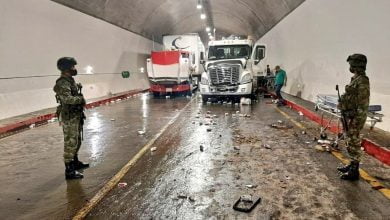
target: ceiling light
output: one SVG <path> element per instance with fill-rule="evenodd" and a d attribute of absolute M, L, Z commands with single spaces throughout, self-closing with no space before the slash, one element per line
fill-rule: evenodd
<path fill-rule="evenodd" d="M 211 33 L 209 31 L 208 35 L 211 36 Z"/>
<path fill-rule="evenodd" d="M 203 12 L 200 16 L 201 19 L 206 19 L 206 14 L 204 13 Z"/>
<path fill-rule="evenodd" d="M 210 27 L 206 27 L 206 31 L 209 32 L 211 31 L 211 28 Z"/>
<path fill-rule="evenodd" d="M 197 9 L 202 9 L 202 5 L 200 0 L 198 0 L 197 3 Z"/>

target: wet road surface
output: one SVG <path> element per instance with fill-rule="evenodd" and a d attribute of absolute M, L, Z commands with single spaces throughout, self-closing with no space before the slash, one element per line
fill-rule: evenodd
<path fill-rule="evenodd" d="M 90 163 L 91 167 L 83 172 L 85 177 L 82 181 L 64 181 L 63 148 L 63 141 L 62 128 L 58 126 L 58 122 L 35 128 L 0 140 L 0 219 L 65 219 L 71 216 L 89 199 L 132 157 L 182 108 L 188 103 L 189 99 L 184 98 L 172 100 L 158 99 L 151 99 L 147 94 L 137 96 L 127 100 L 96 108 L 87 111 L 87 119 L 84 128 L 84 140 L 79 155 L 80 160 Z M 139 135 L 138 130 L 145 130 L 145 135 Z"/>
<path fill-rule="evenodd" d="M 151 147 L 157 147 L 155 152 L 148 151 L 120 181 L 128 185 L 124 187 L 116 187 L 88 214 L 87 219 L 390 219 L 390 201 L 363 180 L 351 183 L 339 180 L 335 168 L 341 163 L 329 153 L 315 151 L 313 137 L 319 134 L 318 127 L 288 108 L 282 107 L 283 111 L 304 125 L 306 134 L 285 117 L 266 99 L 249 106 L 210 104 L 202 104 L 199 97 L 192 99 L 155 99 L 142 95 L 128 100 L 88 111 L 83 145 L 79 157 L 91 163 L 91 168 L 84 171 L 85 178 L 80 181 L 65 181 L 62 160 L 62 129 L 55 123 L 40 127 L 0 140 L 0 219 L 68 219 L 79 209 L 147 143 L 183 108 L 181 115 L 156 141 Z M 362 167 L 372 175 L 378 177 L 385 186 L 390 187 L 390 176 L 389 167 L 366 155 Z M 240 195 L 249 195 L 262 197 L 261 203 L 249 214 L 237 212 L 231 208 Z M 286 129 L 276 129 L 268 126 L 281 120 Z M 139 135 L 138 130 L 146 130 L 145 135 Z"/>
<path fill-rule="evenodd" d="M 356 182 L 345 182 L 340 180 L 335 168 L 340 165 L 340 161 L 328 153 L 315 150 L 313 138 L 319 134 L 317 126 L 301 117 L 297 113 L 285 108 L 280 108 L 293 118 L 306 126 L 304 135 L 302 129 L 298 128 L 264 100 L 251 106 L 219 105 L 215 104 L 205 105 L 196 98 L 178 119 L 156 142 L 152 147 L 157 147 L 157 151 L 146 154 L 121 181 L 127 183 L 126 188 L 115 187 L 92 211 L 86 219 L 386 219 L 390 219 L 390 201 L 363 180 Z M 242 195 L 260 196 L 262 200 L 255 210 L 248 214 L 237 212 L 232 209 L 233 204 Z M 374 159 L 366 156 L 363 161 L 363 168 L 370 171 L 370 174 L 380 176 L 384 184 L 389 184 L 389 169 Z M 287 125 L 288 129 L 275 129 L 269 125 L 283 119 L 282 124 Z M 247 114 L 251 117 L 240 117 Z"/>

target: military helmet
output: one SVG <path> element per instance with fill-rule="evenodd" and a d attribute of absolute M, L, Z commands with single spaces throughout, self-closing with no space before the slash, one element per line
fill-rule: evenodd
<path fill-rule="evenodd" d="M 60 71 L 64 71 L 69 70 L 78 63 L 77 62 L 73 57 L 61 57 L 63 58 L 58 59 L 57 63 L 57 67 Z"/>
<path fill-rule="evenodd" d="M 365 55 L 361 54 L 354 54 L 349 56 L 348 55 L 347 61 L 350 64 L 351 68 L 354 68 L 358 70 L 362 70 L 365 71 L 367 63 L 367 59 Z"/>

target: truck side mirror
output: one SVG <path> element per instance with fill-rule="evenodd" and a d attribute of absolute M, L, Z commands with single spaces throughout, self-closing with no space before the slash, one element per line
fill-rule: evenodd
<path fill-rule="evenodd" d="M 255 51 L 255 58 L 254 60 L 256 66 L 261 60 L 265 58 L 265 46 L 259 45 L 260 46 L 256 46 Z"/>

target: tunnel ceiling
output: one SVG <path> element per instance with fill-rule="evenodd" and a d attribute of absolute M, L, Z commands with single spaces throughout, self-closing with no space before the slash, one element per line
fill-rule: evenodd
<path fill-rule="evenodd" d="M 301 4 L 305 0 L 95 0 L 91 1 L 81 0 L 53 0 L 53 1 L 98 18 L 125 29 L 160 42 L 164 34 L 170 34 L 199 33 L 201 37 L 205 40 L 207 36 L 205 29 L 206 25 L 216 28 L 216 37 L 227 36 L 232 34 L 246 36 L 251 35 L 256 39 L 260 38 L 281 20 Z M 204 21 L 199 18 L 202 10 L 206 13 L 207 17 Z M 203 9 L 200 10 L 196 8 L 198 1 L 202 1 Z"/>

